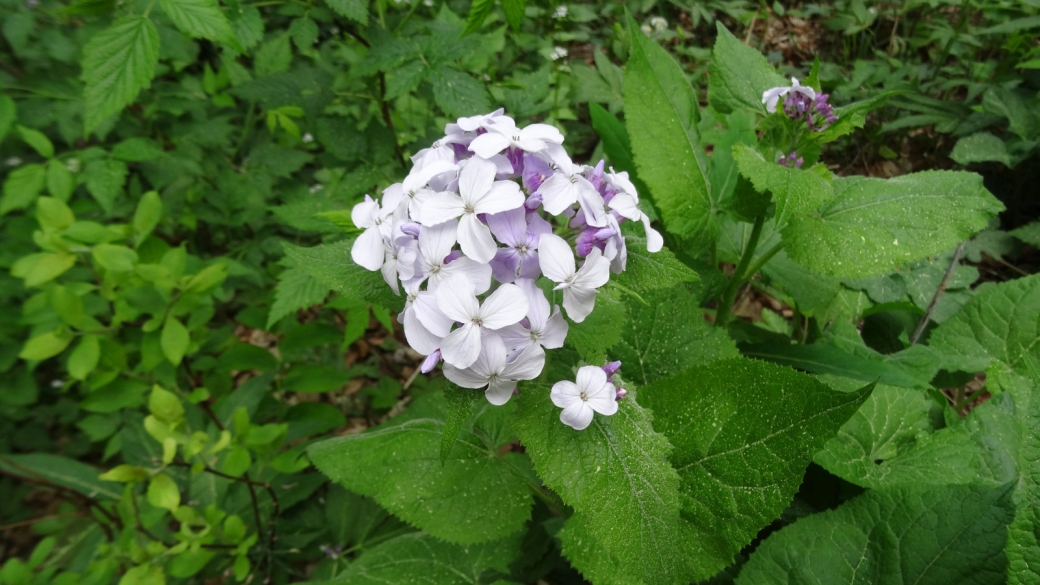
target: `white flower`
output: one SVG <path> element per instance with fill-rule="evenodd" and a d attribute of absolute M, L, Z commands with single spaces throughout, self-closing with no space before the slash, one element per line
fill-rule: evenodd
<path fill-rule="evenodd" d="M 418 238 L 419 254 L 416 267 L 418 271 L 414 278 L 420 283 L 429 279 L 429 291 L 435 291 L 441 282 L 453 276 L 462 276 L 468 279 L 477 294 L 482 294 L 490 288 L 492 270 L 489 264 L 480 264 L 466 257 L 459 257 L 448 263 L 447 259 L 455 244 L 459 224 L 455 219 L 436 226 L 421 226 Z"/>
<path fill-rule="evenodd" d="M 459 368 L 468 368 L 477 358 L 480 353 L 481 343 L 481 332 L 489 330 L 496 330 L 519 322 L 528 312 L 528 301 L 526 295 L 515 285 L 509 284 L 503 285 L 480 304 L 475 295 L 472 284 L 465 278 L 453 278 L 448 282 L 436 289 L 435 294 L 438 306 L 445 315 L 462 325 L 447 335 L 443 340 L 440 347 L 444 361 Z"/>
<path fill-rule="evenodd" d="M 351 212 L 351 220 L 357 228 L 365 230 L 355 241 L 351 250 L 351 257 L 355 263 L 371 271 L 379 270 L 383 263 L 385 255 L 383 238 L 389 236 L 391 229 L 390 219 L 395 209 L 384 210 L 378 202 L 366 195 L 364 201 L 354 206 Z"/>
<path fill-rule="evenodd" d="M 504 115 L 504 109 L 500 108 L 489 114 L 459 118 L 455 124 L 448 124 L 444 127 L 446 136 L 451 136 L 466 132 L 475 132 L 482 128 L 487 128 L 491 125 L 498 123 L 515 126 L 515 121 L 510 117 Z"/>
<path fill-rule="evenodd" d="M 585 213 L 586 223 L 593 226 L 602 227 L 606 225 L 603 200 L 593 185 L 582 175 L 583 167 L 572 163 L 563 148 L 557 145 L 552 145 L 546 149 L 554 164 L 554 174 L 544 181 L 537 192 L 541 194 L 544 208 L 549 214 L 558 215 L 577 202 Z"/>
<path fill-rule="evenodd" d="M 384 239 L 385 259 L 380 269 L 385 282 L 390 286 L 395 294 L 399 294 L 398 280 L 407 281 L 414 277 L 415 267 L 418 253 L 416 241 L 409 236 L 397 233 L 394 238 Z"/>
<path fill-rule="evenodd" d="M 449 332 L 453 321 L 443 314 L 438 307 L 433 293 L 419 290 L 421 284 L 413 281 L 405 284 L 407 298 L 404 311 L 399 315 L 399 320 L 403 326 L 406 338 L 410 346 L 421 354 L 428 355 L 439 349 L 442 340 Z"/>
<path fill-rule="evenodd" d="M 664 17 L 656 16 L 651 18 L 649 22 L 650 26 L 658 32 L 662 32 L 668 28 L 668 22 Z"/>
<path fill-rule="evenodd" d="M 550 58 L 554 61 L 557 61 L 564 58 L 568 57 L 568 52 L 566 48 L 558 46 L 556 46 L 550 54 Z"/>
<path fill-rule="evenodd" d="M 570 246 L 559 236 L 550 234 L 541 236 L 539 244 L 539 259 L 543 274 L 548 278 L 558 284 L 554 290 L 564 290 L 563 304 L 568 316 L 575 322 L 582 322 L 594 307 L 597 288 L 604 285 L 609 280 L 610 261 L 604 257 L 598 248 L 594 248 L 587 257 L 582 267 L 576 271 L 574 258 Z"/>
<path fill-rule="evenodd" d="M 488 159 L 512 146 L 528 152 L 538 152 L 544 150 L 549 143 L 562 144 L 564 137 L 556 127 L 545 124 L 532 124 L 521 129 L 510 123 L 501 122 L 492 124 L 487 127 L 488 132 L 475 138 L 469 146 L 470 150 L 482 158 Z"/>
<path fill-rule="evenodd" d="M 608 207 L 626 219 L 642 222 L 646 233 L 648 252 L 655 253 L 660 251 L 663 247 L 663 238 L 660 233 L 652 228 L 649 217 L 639 208 L 639 202 L 637 193 L 626 172 L 617 173 L 611 166 L 611 172 L 605 175 L 606 181 L 616 188 L 616 195 L 608 202 Z"/>
<path fill-rule="evenodd" d="M 495 181 L 497 170 L 495 164 L 478 158 L 471 158 L 466 163 L 459 176 L 459 193 L 443 192 L 429 195 L 423 202 L 419 220 L 424 225 L 436 225 L 462 216 L 458 228 L 458 240 L 465 255 L 478 263 L 486 264 L 494 258 L 497 247 L 487 226 L 478 219 L 477 214 L 493 214 L 520 208 L 524 203 L 524 197 L 516 183 L 511 181 Z"/>
<path fill-rule="evenodd" d="M 537 345 L 533 345 L 510 362 L 507 361 L 507 350 L 501 339 L 493 334 L 488 334 L 484 341 L 479 355 L 469 368 L 460 369 L 447 362 L 443 369 L 445 377 L 461 387 L 477 389 L 487 386 L 485 396 L 490 403 L 497 406 L 502 405 L 509 401 L 518 381 L 536 379 L 544 368 L 545 352 Z"/>
<path fill-rule="evenodd" d="M 402 183 L 392 185 L 384 191 L 383 205 L 387 208 L 401 206 L 407 207 L 409 216 L 414 220 L 418 219 L 423 199 L 434 192 L 427 188 L 432 180 L 439 175 L 454 171 L 458 168 L 453 162 L 438 158 L 427 161 L 421 161 L 422 165 L 416 164 Z"/>
<path fill-rule="evenodd" d="M 547 349 L 555 349 L 563 346 L 569 327 L 558 306 L 554 307 L 554 311 L 550 316 L 550 307 L 545 295 L 532 279 L 519 279 L 514 282 L 527 296 L 529 305 L 527 316 L 529 327 L 518 324 L 511 325 L 499 330 L 499 334 L 511 354 L 525 351 L 529 345 L 539 345 Z"/>
<path fill-rule="evenodd" d="M 577 371 L 576 383 L 566 380 L 558 382 L 552 387 L 550 398 L 555 405 L 563 409 L 559 419 L 565 424 L 577 430 L 583 430 L 591 424 L 595 412 L 607 416 L 615 414 L 618 409 L 616 388 L 609 382 L 603 369 L 595 366 L 584 366 Z"/>
<path fill-rule="evenodd" d="M 309 193 L 313 194 L 316 193 L 324 188 L 323 184 L 318 183 L 313 185 L 309 188 Z"/>
<path fill-rule="evenodd" d="M 74 173 L 78 173 L 81 168 L 81 161 L 77 158 L 68 158 L 65 166 L 68 171 Z"/>
<path fill-rule="evenodd" d="M 302 137 L 302 139 L 301 139 L 303 143 L 310 143 L 314 142 L 314 138 L 312 134 L 310 133 L 305 133 Z"/>
<path fill-rule="evenodd" d="M 562 19 L 568 17 L 569 10 L 566 5 L 559 5 L 554 11 L 551 18 L 558 19 Z"/>
<path fill-rule="evenodd" d="M 19 166 L 23 162 L 21 158 L 14 156 L 5 159 L 5 165 L 13 167 Z"/>
<path fill-rule="evenodd" d="M 810 87 L 800 85 L 799 81 L 795 78 L 791 78 L 792 86 L 789 87 L 785 86 L 772 88 L 763 92 L 762 101 L 766 106 L 768 113 L 774 113 L 780 98 L 787 95 L 792 92 L 800 93 L 812 100 L 816 97 L 815 91 Z"/>
<path fill-rule="evenodd" d="M 652 31 L 652 28 L 647 24 L 641 25 L 641 29 L 646 35 L 650 35 Z"/>

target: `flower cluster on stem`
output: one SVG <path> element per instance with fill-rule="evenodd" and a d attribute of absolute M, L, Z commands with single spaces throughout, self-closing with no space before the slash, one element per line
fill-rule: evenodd
<path fill-rule="evenodd" d="M 500 109 L 490 114 L 464 118 L 446 126 L 444 137 L 412 157 L 413 167 L 403 181 L 384 190 L 380 201 L 368 196 L 352 210 L 352 221 L 362 231 L 350 251 L 354 262 L 371 271 L 379 271 L 393 292 L 406 295 L 405 309 L 398 316 L 410 345 L 426 357 L 421 369 L 427 373 L 442 362 L 445 377 L 462 387 L 482 390 L 491 404 L 503 405 L 514 395 L 518 381 L 538 378 L 545 364 L 545 350 L 562 347 L 568 331 L 567 319 L 580 324 L 594 309 L 598 290 L 627 266 L 627 248 L 620 224 L 630 221 L 643 223 L 649 252 L 659 252 L 664 241 L 639 206 L 639 197 L 626 172 L 574 163 L 563 148 L 564 135 L 552 125 L 534 124 L 521 128 Z M 612 415 L 625 391 L 585 385 L 582 403 L 570 409 L 560 403 L 554 386 L 552 400 L 569 414 L 560 420 L 575 428 L 586 428 L 594 412 Z M 545 290 L 561 291 L 563 310 L 550 304 Z M 582 374 L 579 369 L 578 385 L 599 381 Z M 608 395 L 614 409 L 603 402 Z"/>

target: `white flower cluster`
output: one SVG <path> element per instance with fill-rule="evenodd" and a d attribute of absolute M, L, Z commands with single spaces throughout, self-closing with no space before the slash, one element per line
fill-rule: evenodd
<path fill-rule="evenodd" d="M 661 250 L 663 241 L 639 206 L 636 190 L 625 172 L 605 171 L 602 160 L 595 168 L 573 163 L 561 145 L 565 138 L 557 128 L 541 123 L 520 128 L 501 111 L 462 119 L 446 126 L 445 137 L 412 157 L 414 166 L 404 181 L 384 190 L 381 202 L 367 197 L 352 210 L 352 221 L 362 232 L 350 252 L 355 263 L 371 271 L 379 271 L 397 295 L 403 287 L 408 300 L 399 318 L 410 346 L 426 356 L 422 371 L 429 372 L 443 359 L 445 376 L 459 386 L 484 390 L 490 403 L 504 405 L 515 392 L 517 381 L 538 378 L 545 364 L 545 349 L 561 348 L 569 328 L 558 306 L 552 308 L 536 281 L 543 276 L 562 292 L 563 308 L 571 321 L 582 322 L 593 309 L 598 288 L 626 268 L 627 252 L 620 225 L 624 221 L 642 221 L 651 253 Z M 591 411 L 575 405 L 563 421 L 575 427 L 591 422 Z M 602 383 L 595 393 L 577 392 L 578 400 L 601 395 Z M 592 409 L 605 415 L 613 412 L 599 404 Z M 575 257 L 584 259 L 579 268 Z"/>

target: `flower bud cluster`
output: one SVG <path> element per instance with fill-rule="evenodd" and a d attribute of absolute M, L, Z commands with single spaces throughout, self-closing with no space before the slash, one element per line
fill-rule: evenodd
<path fill-rule="evenodd" d="M 766 105 L 767 111 L 771 113 L 775 112 L 780 98 L 783 98 L 783 108 L 788 117 L 795 120 L 805 120 L 810 130 L 816 132 L 823 131 L 839 119 L 833 108 L 828 102 L 829 94 L 817 94 L 812 87 L 801 85 L 796 78 L 791 78 L 792 85 L 772 88 L 763 92 L 762 102 Z"/>
<path fill-rule="evenodd" d="M 378 271 L 396 294 L 406 294 L 405 310 L 398 316 L 410 345 L 426 357 L 421 370 L 428 373 L 442 361 L 445 377 L 464 388 L 483 388 L 491 404 L 502 405 L 512 397 L 518 381 L 538 378 L 545 364 L 545 349 L 561 348 L 569 328 L 559 307 L 551 305 L 537 281 L 542 278 L 562 294 L 563 311 L 572 322 L 582 322 L 594 308 L 597 290 L 626 268 L 627 249 L 620 225 L 627 220 L 643 223 L 649 252 L 659 252 L 664 242 L 640 208 L 637 191 L 625 172 L 574 163 L 563 148 L 564 135 L 552 125 L 534 124 L 521 128 L 500 110 L 485 115 L 463 118 L 445 127 L 445 137 L 412 157 L 413 167 L 403 181 L 384 190 L 380 201 L 368 196 L 352 210 L 352 221 L 362 232 L 351 248 L 352 259 L 367 270 Z"/>

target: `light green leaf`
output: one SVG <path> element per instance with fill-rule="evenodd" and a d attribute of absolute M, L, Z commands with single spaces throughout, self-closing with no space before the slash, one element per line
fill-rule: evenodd
<path fill-rule="evenodd" d="M 445 421 L 442 433 L 442 438 L 440 450 L 441 464 L 445 463 L 450 455 L 464 422 L 469 419 L 477 405 L 481 403 L 483 398 L 480 392 L 462 388 L 450 382 L 446 382 L 443 391 L 447 403 Z"/>
<path fill-rule="evenodd" d="M 64 322 L 74 327 L 80 327 L 83 323 L 85 316 L 85 310 L 83 302 L 75 292 L 64 286 L 58 285 L 52 288 L 50 292 L 50 301 L 55 310 Z"/>
<path fill-rule="evenodd" d="M 682 287 L 644 295 L 647 305 L 633 299 L 628 301 L 629 317 L 622 331 L 621 341 L 607 353 L 610 360 L 621 360 L 623 364 L 622 375 L 625 379 L 644 385 L 693 365 L 705 364 L 718 359 L 737 357 L 739 355 L 733 342 L 723 330 L 713 327 L 703 319 L 703 313 L 696 298 Z"/>
<path fill-rule="evenodd" d="M 352 262 L 350 255 L 350 250 L 354 239 L 307 248 L 298 247 L 283 241 L 283 246 L 289 259 L 321 283 L 331 288 L 347 298 L 359 298 L 395 311 L 403 306 L 403 299 L 392 292 L 377 272 L 370 272 Z"/>
<path fill-rule="evenodd" d="M 84 336 L 70 355 L 67 365 L 69 375 L 78 380 L 85 380 L 96 368 L 99 362 L 101 355 L 101 351 L 99 339 L 96 335 L 90 334 Z"/>
<path fill-rule="evenodd" d="M 929 345 L 943 356 L 944 362 L 948 367 L 970 372 L 984 371 L 995 360 L 1015 370 L 1023 366 L 1023 354 L 1027 353 L 1035 358 L 1040 357 L 1040 275 L 1033 275 L 993 285 L 984 285 L 977 289 L 977 294 L 958 313 L 934 330 L 929 339 Z"/>
<path fill-rule="evenodd" d="M 319 30 L 317 25 L 313 19 L 304 17 L 293 20 L 289 28 L 289 32 L 292 39 L 298 50 L 304 54 L 310 54 L 314 52 L 315 48 L 315 44 L 319 35 Z"/>
<path fill-rule="evenodd" d="M 83 173 L 84 181 L 89 192 L 107 213 L 111 213 L 114 207 L 116 199 L 122 192 L 122 188 L 128 174 L 128 168 L 124 162 L 116 160 L 102 160 L 88 163 Z"/>
<path fill-rule="evenodd" d="M 519 32 L 525 13 L 527 0 L 503 0 L 502 4 L 507 23 L 516 31 Z"/>
<path fill-rule="evenodd" d="M 126 139 L 115 145 L 112 149 L 112 156 L 119 160 L 127 162 L 142 162 L 156 159 L 162 156 L 164 152 L 160 145 L 152 139 L 140 137 L 135 137 Z"/>
<path fill-rule="evenodd" d="M 257 77 L 263 77 L 288 70 L 292 61 L 292 54 L 289 35 L 284 33 L 276 36 L 259 47 L 255 52 L 254 63 L 255 72 Z"/>
<path fill-rule="evenodd" d="M 12 266 L 11 272 L 12 276 L 24 279 L 24 285 L 29 288 L 36 287 L 51 281 L 59 276 L 75 265 L 77 257 L 73 254 L 63 253 L 41 253 L 23 257 Z"/>
<path fill-rule="evenodd" d="M 716 204 L 709 197 L 711 191 L 706 179 L 704 153 L 698 136 L 697 123 L 699 105 L 682 72 L 669 54 L 646 36 L 630 18 L 629 29 L 632 40 L 631 52 L 625 72 L 624 87 L 626 122 L 640 178 L 649 186 L 651 197 L 670 233 L 682 238 L 702 237 L 711 239 L 716 230 L 714 218 Z"/>
<path fill-rule="evenodd" d="M 583 359 L 591 363 L 602 363 L 606 357 L 605 351 L 619 342 L 626 319 L 627 308 L 619 297 L 624 294 L 616 290 L 601 290 L 597 296 L 595 310 L 581 323 L 570 323 L 566 339 L 566 344 L 575 349 Z M 555 302 L 561 302 L 558 297 Z"/>
<path fill-rule="evenodd" d="M 651 253 L 646 251 L 646 239 L 627 235 L 625 239 L 628 255 L 625 271 L 618 275 L 612 275 L 612 281 L 640 294 L 656 290 L 671 289 L 682 283 L 691 283 L 699 280 L 698 274 L 685 264 L 678 260 L 669 248 L 662 248 L 659 252 Z"/>
<path fill-rule="evenodd" d="M 772 192 L 776 203 L 776 224 L 782 226 L 791 215 L 811 212 L 833 197 L 833 190 L 830 182 L 815 171 L 788 167 L 766 160 L 754 149 L 742 143 L 736 143 L 733 147 L 733 157 L 742 175 L 748 178 L 759 192 Z"/>
<path fill-rule="evenodd" d="M 833 182 L 836 197 L 821 207 L 818 213 L 794 216 L 782 231 L 788 256 L 813 271 L 836 276 L 851 277 L 869 276 L 889 272 L 905 262 L 947 250 L 984 228 L 1003 207 L 982 185 L 982 178 L 974 173 L 947 171 L 927 171 L 886 180 L 862 177 L 836 178 Z"/>
<path fill-rule="evenodd" d="M 237 40 L 227 19 L 214 0 L 158 0 L 160 6 L 176 27 L 184 33 L 192 37 L 206 39 L 231 44 L 235 44 Z"/>
<path fill-rule="evenodd" d="M 923 488 L 898 488 L 881 491 L 869 491 L 834 509 L 803 518 L 769 536 L 754 552 L 736 580 L 737 585 L 808 583 L 867 585 L 882 583 L 971 583 L 977 585 L 1003 585 L 1006 559 L 1002 552 L 1006 538 L 1006 527 L 1013 513 L 1009 487 L 969 486 L 929 487 Z"/>
<path fill-rule="evenodd" d="M 186 327 L 177 319 L 171 316 L 167 316 L 161 335 L 161 346 L 163 353 L 166 357 L 173 365 L 178 366 L 187 352 L 190 342 L 190 335 Z"/>
<path fill-rule="evenodd" d="M 157 191 L 149 191 L 142 195 L 139 201 L 132 221 L 132 225 L 138 237 L 139 242 L 149 235 L 158 223 L 162 216 L 163 205 Z"/>
<path fill-rule="evenodd" d="M 62 201 L 68 201 L 76 186 L 75 178 L 71 172 L 67 169 L 65 163 L 59 160 L 50 160 L 47 166 L 46 182 L 47 188 L 52 196 Z"/>
<path fill-rule="evenodd" d="M 739 109 L 747 109 L 765 114 L 765 107 L 762 101 L 762 96 L 765 91 L 774 87 L 791 85 L 789 81 L 780 76 L 759 51 L 742 43 L 719 21 L 717 25 L 718 34 L 714 47 L 709 72 L 709 80 L 708 98 L 712 107 L 717 111 L 724 114 Z"/>
<path fill-rule="evenodd" d="M 155 27 L 146 17 L 134 15 L 122 18 L 106 29 L 94 35 L 84 48 L 82 79 L 87 83 L 84 93 L 85 106 L 85 132 L 89 133 L 108 117 L 118 112 L 133 101 L 141 90 L 149 85 L 154 75 L 159 56 L 159 36 Z"/>
<path fill-rule="evenodd" d="M 63 486 L 92 497 L 118 501 L 122 496 L 122 488 L 99 479 L 100 470 L 84 463 L 70 458 L 44 453 L 32 453 L 30 454 L 0 454 L 0 470 L 19 476 L 34 479 L 44 479 L 58 485 Z"/>
<path fill-rule="evenodd" d="M 114 272 L 128 272 L 133 270 L 135 265 L 138 261 L 137 253 L 125 246 L 103 243 L 95 246 L 92 250 L 92 255 L 97 264 L 106 270 Z"/>
<path fill-rule="evenodd" d="M 256 46 L 264 37 L 264 23 L 259 11 L 255 6 L 243 6 L 237 11 L 230 11 L 230 24 L 241 48 L 248 50 Z M 248 71 L 235 61 L 225 56 L 225 65 L 229 70 L 232 86 L 237 85 L 241 82 L 236 79 L 236 74 L 245 76 L 244 80 L 252 79 Z"/>
<path fill-rule="evenodd" d="M 149 478 L 149 470 L 143 467 L 123 464 L 115 467 L 107 472 L 100 475 L 99 479 L 106 481 L 125 483 L 133 483 L 142 482 Z"/>
<path fill-rule="evenodd" d="M 149 412 L 159 420 L 168 424 L 172 424 L 180 420 L 184 415 L 184 407 L 177 395 L 165 389 L 158 385 L 154 385 L 150 394 L 148 404 Z"/>
<path fill-rule="evenodd" d="M 611 166 L 618 172 L 628 172 L 631 180 L 639 193 L 649 197 L 649 189 L 638 175 L 636 164 L 633 158 L 631 140 L 627 130 L 620 120 L 597 103 L 589 103 L 589 110 L 593 126 L 602 141 L 603 149 Z M 648 213 L 655 211 L 644 207 L 643 211 Z"/>
<path fill-rule="evenodd" d="M 470 116 L 477 112 L 485 112 L 491 109 L 490 101 L 485 86 L 469 74 L 447 66 L 439 66 L 429 71 L 428 79 L 433 88 L 434 99 L 439 108 L 451 116 Z"/>
<path fill-rule="evenodd" d="M 732 563 L 736 554 L 763 528 L 780 516 L 798 489 L 814 453 L 825 443 L 868 397 L 873 384 L 853 392 L 838 392 L 805 374 L 771 364 L 739 358 L 691 368 L 640 389 L 638 401 L 654 411 L 654 428 L 673 444 L 670 462 L 680 473 L 681 510 L 688 547 L 688 560 L 696 580 L 708 578 Z"/>
<path fill-rule="evenodd" d="M 443 542 L 430 535 L 422 533 L 413 533 L 399 536 L 366 550 L 357 560 L 351 562 L 341 574 L 331 580 L 315 583 L 315 585 L 385 585 L 389 583 L 415 583 L 473 585 L 488 583 L 481 576 L 490 573 L 510 574 L 509 565 L 519 555 L 521 542 L 518 536 L 465 547 Z"/>
<path fill-rule="evenodd" d="M 899 486 L 963 484 L 975 483 L 978 479 L 978 461 L 977 448 L 964 434 L 947 429 L 937 429 L 935 425 L 939 415 L 936 403 L 925 391 L 879 385 L 860 408 L 814 458 L 815 462 L 837 476 L 863 487 L 878 489 Z M 861 383 L 837 378 L 829 383 L 836 388 L 848 389 Z"/>
<path fill-rule="evenodd" d="M 274 293 L 274 298 L 267 321 L 267 327 L 269 328 L 282 318 L 299 310 L 323 303 L 331 290 L 329 287 L 319 282 L 302 268 L 294 267 L 285 270 L 279 274 L 278 281 Z"/>
<path fill-rule="evenodd" d="M 1009 232 L 1014 237 L 1035 247 L 1040 248 L 1040 221 L 1035 221 L 1033 222 Z"/>
<path fill-rule="evenodd" d="M 586 430 L 577 431 L 560 422 L 560 410 L 549 399 L 548 388 L 528 388 L 520 392 L 516 427 L 542 481 L 587 520 L 588 530 L 603 548 L 616 558 L 629 582 L 641 579 L 650 584 L 687 582 L 680 541 L 678 476 L 667 460 L 670 448 L 666 439 L 651 428 L 651 415 L 630 397 L 621 403 L 617 413 L 608 417 L 597 415 Z"/>
<path fill-rule="evenodd" d="M 495 4 L 495 0 L 474 0 L 471 4 L 462 34 L 467 35 L 479 31 L 484 21 Z"/>
<path fill-rule="evenodd" d="M 0 201 L 0 216 L 14 210 L 23 209 L 30 206 L 44 187 L 46 183 L 46 167 L 39 164 L 29 164 L 16 169 L 9 174 L 3 185 L 3 195 Z"/>
<path fill-rule="evenodd" d="M 447 460 L 442 464 L 441 449 L 445 427 L 442 405 L 426 412 L 437 418 L 419 417 L 397 424 L 386 424 L 359 435 L 339 437 L 315 443 L 308 450 L 308 455 L 319 470 L 351 491 L 371 497 L 392 513 L 435 537 L 452 542 L 470 544 L 503 537 L 519 530 L 529 518 L 532 499 L 528 490 L 527 461 L 523 455 L 511 452 L 500 454 L 499 448 L 512 440 L 513 436 L 461 429 Z M 500 425 L 511 415 L 510 408 L 486 406 L 488 425 Z M 428 400 L 443 400 L 435 395 Z"/>
<path fill-rule="evenodd" d="M 364 26 L 368 24 L 368 0 L 326 0 L 326 2 L 334 11 L 342 16 L 355 21 Z"/>
<path fill-rule="evenodd" d="M 20 358 L 30 361 L 41 361 L 55 356 L 61 353 L 72 342 L 72 336 L 69 334 L 60 332 L 49 332 L 34 337 L 27 342 L 19 354 Z"/>
<path fill-rule="evenodd" d="M 37 200 L 37 220 L 41 227 L 46 229 L 63 230 L 75 222 L 75 216 L 69 207 L 59 199 L 51 197 L 42 197 Z"/>
<path fill-rule="evenodd" d="M 41 155 L 46 158 L 52 158 L 54 155 L 54 147 L 49 138 L 41 132 L 37 130 L 20 125 L 15 125 L 22 139 Z"/>
<path fill-rule="evenodd" d="M 626 569 L 616 555 L 602 546 L 590 529 L 588 519 L 582 513 L 576 513 L 567 519 L 563 527 L 557 535 L 560 540 L 563 554 L 574 568 L 580 572 L 588 581 L 597 585 L 638 585 L 644 582 Z"/>
<path fill-rule="evenodd" d="M 993 161 L 1003 163 L 1006 167 L 1011 167 L 1012 163 L 1004 141 L 988 132 L 979 132 L 959 139 L 950 154 L 950 158 L 960 164 L 965 165 L 972 163 Z"/>
<path fill-rule="evenodd" d="M 159 473 L 151 478 L 147 491 L 147 500 L 149 504 L 159 508 L 166 508 L 172 512 L 176 511 L 180 504 L 180 491 L 175 481 L 164 473 Z"/>

